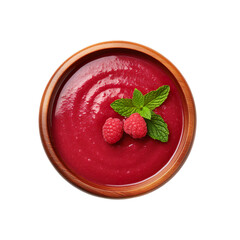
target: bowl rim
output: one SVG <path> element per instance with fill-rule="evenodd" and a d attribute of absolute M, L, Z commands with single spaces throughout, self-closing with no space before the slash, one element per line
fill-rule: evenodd
<path fill-rule="evenodd" d="M 185 161 L 192 147 L 195 135 L 196 127 L 196 112 L 194 100 L 190 89 L 185 79 L 179 71 L 169 60 L 159 53 L 152 49 L 143 45 L 137 43 L 125 41 L 109 41 L 95 44 L 87 47 L 79 51 L 66 60 L 56 71 L 51 78 L 48 83 L 43 94 L 39 111 L 39 129 L 42 143 L 45 151 L 49 159 L 58 172 L 70 183 L 84 191 L 99 196 L 111 198 L 126 198 L 141 195 L 151 191 L 161 186 L 173 177 L 181 167 Z M 94 183 L 80 177 L 75 176 L 63 163 L 55 150 L 51 140 L 49 124 L 49 112 L 50 102 L 58 83 L 63 75 L 71 66 L 82 58 L 92 53 L 108 49 L 122 49 L 138 51 L 147 55 L 155 59 L 168 69 L 176 80 L 183 94 L 183 132 L 178 147 L 166 166 L 154 175 L 147 179 L 140 182 L 128 185 L 112 186 L 102 185 Z"/>

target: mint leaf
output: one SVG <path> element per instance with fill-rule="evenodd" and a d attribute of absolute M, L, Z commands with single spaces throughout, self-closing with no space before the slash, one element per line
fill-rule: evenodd
<path fill-rule="evenodd" d="M 151 118 L 151 111 L 148 107 L 144 107 L 140 109 L 137 109 L 136 112 L 140 114 L 142 117 L 150 120 Z"/>
<path fill-rule="evenodd" d="M 128 117 L 132 114 L 136 112 L 137 108 L 133 105 L 132 100 L 133 99 L 127 99 L 121 98 L 123 99 L 118 99 L 116 100 L 112 103 L 110 105 L 113 109 L 114 111 L 118 113 L 122 116 L 124 116 Z"/>
<path fill-rule="evenodd" d="M 154 110 L 155 108 L 160 106 L 166 99 L 168 96 L 170 89 L 171 88 L 167 85 L 166 85 L 159 87 L 157 90 L 153 91 L 150 92 L 145 95 L 144 96 L 144 106 L 148 107 L 150 110 Z"/>
<path fill-rule="evenodd" d="M 151 138 L 158 140 L 162 142 L 167 142 L 168 140 L 169 131 L 167 125 L 161 116 L 156 114 L 153 111 L 152 113 L 151 120 L 145 119 L 147 120 L 145 120 L 147 124 L 148 134 Z"/>
<path fill-rule="evenodd" d="M 135 87 L 134 93 L 133 91 L 133 96 L 132 101 L 133 105 L 138 108 L 142 108 L 144 105 L 144 97 L 142 93 L 137 89 Z"/>

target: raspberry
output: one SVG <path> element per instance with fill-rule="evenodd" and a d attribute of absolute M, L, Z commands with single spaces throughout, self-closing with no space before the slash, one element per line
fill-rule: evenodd
<path fill-rule="evenodd" d="M 132 136 L 134 138 L 140 138 L 144 137 L 147 133 L 147 126 L 145 120 L 137 113 L 133 113 L 129 118 L 125 120 L 124 125 L 124 131 L 128 134 Z"/>
<path fill-rule="evenodd" d="M 121 120 L 117 118 L 111 118 L 111 117 L 107 119 L 104 124 L 102 130 L 103 137 L 106 142 L 110 144 L 113 144 L 120 140 L 123 134 L 123 124 Z"/>

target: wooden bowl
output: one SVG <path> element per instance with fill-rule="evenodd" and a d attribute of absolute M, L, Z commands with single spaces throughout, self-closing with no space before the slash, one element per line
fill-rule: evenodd
<path fill-rule="evenodd" d="M 194 139 L 196 124 L 196 117 L 194 101 L 190 90 L 184 78 L 175 66 L 167 59 L 157 52 L 147 47 L 135 43 L 120 41 L 112 41 L 110 42 L 105 42 L 93 45 L 78 52 L 65 61 L 56 71 L 50 80 L 44 92 L 40 107 L 39 120 L 40 134 L 45 151 L 51 162 L 60 174 L 73 185 L 87 192 L 100 196 L 115 198 L 120 198 L 136 196 L 146 193 L 159 187 L 173 177 L 183 164 L 189 153 Z M 135 184 L 119 186 L 110 186 L 97 184 L 80 177 L 75 176 L 64 164 L 53 145 L 50 129 L 51 123 L 51 112 L 54 99 L 61 85 L 66 78 L 78 68 L 79 62 L 83 62 L 91 54 L 102 52 L 108 52 L 115 49 L 132 50 L 143 53 L 155 59 L 168 69 L 173 76 L 175 82 L 178 86 L 182 101 L 183 109 L 183 132 L 177 149 L 167 165 L 156 174 L 145 180 Z"/>

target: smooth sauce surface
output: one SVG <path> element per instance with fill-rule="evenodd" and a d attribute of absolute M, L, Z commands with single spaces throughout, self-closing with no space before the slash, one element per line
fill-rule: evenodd
<path fill-rule="evenodd" d="M 54 103 L 52 118 L 52 128 L 53 144 L 65 165 L 76 175 L 87 179 L 96 183 L 110 185 L 123 185 L 136 183 L 150 177 L 159 171 L 169 162 L 177 147 L 181 137 L 183 122 L 183 113 L 180 95 L 177 88 L 171 78 L 171 76 L 161 65 L 142 55 L 132 53 L 126 54 L 118 53 L 93 59 L 81 67 L 69 79 L 64 85 Z M 168 98 L 155 112 L 161 115 L 167 124 L 170 132 L 168 143 L 163 143 L 152 139 L 148 136 L 138 140 L 132 138 L 125 133 L 123 137 L 118 143 L 111 145 L 105 142 L 102 136 L 102 127 L 105 121 L 109 117 L 115 117 L 125 119 L 111 109 L 110 104 L 115 100 L 121 98 L 132 98 L 133 90 L 136 88 L 144 94 L 150 91 L 154 90 L 163 85 L 170 85 L 170 92 Z"/>

